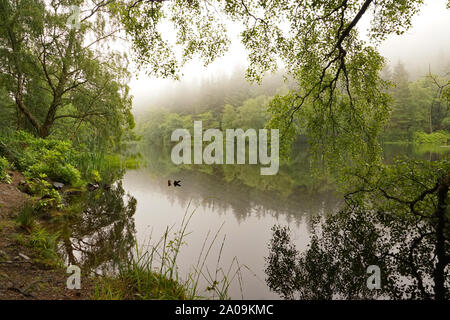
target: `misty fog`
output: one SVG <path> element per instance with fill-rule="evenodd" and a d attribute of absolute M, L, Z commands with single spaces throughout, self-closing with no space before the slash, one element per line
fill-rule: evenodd
<path fill-rule="evenodd" d="M 203 100 L 209 95 L 213 101 L 215 91 L 220 90 L 221 82 L 228 81 L 237 81 L 236 88 L 243 90 L 254 90 L 260 94 L 267 88 L 266 95 L 274 94 L 274 88 L 283 86 L 282 71 L 280 70 L 274 75 L 267 76 L 259 89 L 257 84 L 246 83 L 244 77 L 247 64 L 246 52 L 239 40 L 239 27 L 231 26 L 229 36 L 232 41 L 230 49 L 225 56 L 218 59 L 205 68 L 199 60 L 194 60 L 188 63 L 183 69 L 184 76 L 178 81 L 147 76 L 144 69 L 136 73 L 130 84 L 131 91 L 134 97 L 133 104 L 133 112 L 137 117 L 148 109 L 155 108 L 169 108 L 175 111 L 180 111 L 195 104 L 196 96 L 203 96 Z M 394 67 L 398 62 L 402 62 L 408 71 L 411 81 L 424 76 L 430 71 L 441 76 L 450 71 L 450 38 L 447 33 L 450 28 L 450 11 L 446 9 L 446 0 L 426 0 L 421 10 L 414 18 L 412 23 L 413 27 L 402 35 L 393 35 L 379 45 L 380 52 L 386 59 L 390 68 Z M 365 38 L 365 30 L 368 26 L 370 15 L 362 19 L 358 27 L 363 39 Z M 206 92 L 207 87 L 212 91 Z"/>

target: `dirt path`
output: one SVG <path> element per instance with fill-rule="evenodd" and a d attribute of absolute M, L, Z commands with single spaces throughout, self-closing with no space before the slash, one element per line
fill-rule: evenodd
<path fill-rule="evenodd" d="M 66 288 L 67 275 L 64 269 L 49 269 L 39 263 L 35 262 L 36 254 L 33 249 L 20 243 L 17 239 L 19 236 L 27 237 L 27 231 L 23 230 L 15 223 L 14 219 L 17 215 L 18 210 L 29 198 L 29 196 L 21 192 L 18 188 L 20 182 L 25 179 L 19 172 L 10 172 L 14 181 L 10 184 L 0 183 L 0 300 L 11 299 L 38 299 L 42 300 L 55 299 L 89 299 L 92 291 L 92 284 L 82 283 L 82 290 L 70 290 Z"/>

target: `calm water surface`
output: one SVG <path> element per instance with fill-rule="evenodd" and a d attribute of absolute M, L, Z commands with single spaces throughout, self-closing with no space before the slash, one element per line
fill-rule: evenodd
<path fill-rule="evenodd" d="M 188 170 L 179 169 L 174 171 L 156 168 L 150 167 L 128 171 L 123 178 L 123 186 L 126 192 L 137 199 L 137 207 L 134 215 L 137 239 L 140 244 L 148 243 L 149 239 L 158 240 L 165 231 L 167 226 L 179 227 L 186 211 L 194 212 L 187 229 L 190 233 L 178 259 L 180 277 L 185 276 L 196 263 L 208 233 L 210 238 L 220 230 L 205 266 L 212 273 L 216 271 L 222 241 L 225 240 L 219 263 L 220 268 L 228 269 L 236 257 L 240 265 L 246 265 L 242 270 L 242 286 L 236 277 L 228 293 L 234 299 L 275 299 L 279 297 L 270 291 L 265 283 L 265 258 L 268 254 L 268 244 L 272 234 L 271 229 L 275 224 L 289 225 L 299 248 L 305 248 L 308 243 L 309 220 L 312 216 L 332 211 L 338 207 L 339 201 L 332 188 L 312 185 L 312 181 L 303 181 L 301 174 L 291 179 L 289 172 L 283 172 L 275 177 L 259 176 L 259 166 L 212 168 Z M 182 186 L 177 188 L 168 186 L 167 180 L 181 180 Z M 304 169 L 295 171 L 305 174 Z M 203 281 L 203 289 L 207 286 Z"/>
<path fill-rule="evenodd" d="M 179 277 L 184 280 L 197 264 L 204 243 L 213 243 L 202 270 L 204 274 L 215 274 L 217 269 L 232 278 L 237 269 L 237 261 L 241 267 L 241 281 L 235 277 L 227 294 L 234 299 L 275 299 L 279 297 L 271 292 L 265 282 L 266 258 L 269 254 L 268 244 L 272 236 L 272 227 L 276 225 L 289 226 L 297 249 L 303 250 L 308 247 L 311 223 L 314 217 L 336 212 L 342 204 L 342 198 L 327 181 L 312 175 L 309 169 L 307 151 L 298 150 L 288 164 L 282 164 L 276 176 L 260 176 L 260 166 L 231 165 L 217 166 L 174 166 L 170 159 L 170 152 L 150 152 L 144 156 L 146 165 L 136 170 L 128 170 L 123 177 L 108 189 L 85 193 L 71 200 L 71 210 L 81 213 L 68 220 L 64 219 L 56 223 L 55 227 L 63 236 L 63 252 L 68 263 L 80 265 L 87 270 L 103 273 L 116 272 L 118 263 L 130 258 L 130 253 L 135 251 L 135 238 L 143 251 L 160 239 L 168 227 L 173 227 L 168 237 L 173 238 L 185 215 L 193 213 L 187 228 L 188 233 L 177 260 Z M 385 158 L 389 163 L 395 156 L 403 154 L 432 160 L 440 156 L 432 153 L 418 153 L 408 147 L 391 145 L 385 148 Z M 204 291 L 209 283 L 201 280 L 199 295 L 210 296 L 210 292 Z M 169 180 L 181 180 L 181 187 L 167 186 Z M 206 248 L 200 260 L 202 263 Z"/>
<path fill-rule="evenodd" d="M 219 254 L 223 238 L 225 240 L 219 263 L 220 267 L 227 269 L 235 259 L 247 267 L 242 269 L 242 285 L 237 280 L 233 281 L 229 293 L 233 299 L 275 299 L 279 297 L 270 291 L 265 283 L 265 258 L 269 253 L 268 244 L 272 234 L 271 228 L 276 224 L 289 226 L 298 249 L 306 249 L 309 242 L 309 229 L 311 217 L 336 212 L 342 203 L 342 198 L 324 181 L 319 181 L 310 174 L 307 153 L 300 150 L 289 165 L 282 166 L 277 176 L 259 176 L 259 166 L 228 166 L 216 167 L 206 166 L 176 167 L 171 165 L 167 154 L 154 154 L 148 157 L 148 165 L 144 168 L 128 171 L 123 178 L 123 186 L 126 192 L 137 199 L 137 207 L 134 215 L 137 239 L 141 245 L 160 238 L 168 226 L 179 227 L 186 211 L 194 213 L 187 229 L 190 233 L 178 259 L 179 271 L 182 278 L 195 266 L 206 237 L 210 240 L 214 234 L 220 230 L 219 234 L 206 261 L 206 269 L 213 273 L 217 269 Z M 385 147 L 385 157 L 388 162 L 399 155 L 407 155 L 431 160 L 440 156 L 427 152 L 419 153 L 409 146 L 390 145 Z M 167 180 L 181 180 L 182 187 L 178 188 L 167 186 Z M 208 285 L 203 282 L 203 289 Z"/>

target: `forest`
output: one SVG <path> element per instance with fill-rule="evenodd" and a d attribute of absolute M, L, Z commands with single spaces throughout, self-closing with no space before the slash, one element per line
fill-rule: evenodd
<path fill-rule="evenodd" d="M 379 45 L 392 35 L 402 36 L 414 27 L 414 19 L 425 5 L 421 0 L 252 1 L 32 0 L 0 0 L 0 299 L 110 299 L 243 299 L 242 272 L 247 269 L 257 277 L 246 276 L 251 298 L 313 299 L 450 299 L 450 214 L 448 193 L 450 185 L 450 58 L 441 59 L 420 74 L 403 61 L 388 61 L 380 52 Z M 175 165 L 170 158 L 172 131 L 181 128 L 192 130 L 195 120 L 202 121 L 204 129 L 278 129 L 280 133 L 280 171 L 272 177 L 261 176 L 256 165 Z M 245 48 L 247 64 L 209 78 L 204 77 L 198 84 L 183 82 L 183 68 L 194 59 L 206 68 L 227 55 L 234 40 Z M 134 104 L 130 80 L 138 74 L 179 81 L 138 109 Z M 83 276 L 83 288 L 77 293 L 65 286 L 67 266 L 79 266 Z M 367 267 L 375 265 L 382 271 L 383 290 L 373 290 L 366 285 Z M 217 240 L 223 231 L 238 230 L 229 254 Z M 202 244 L 187 245 L 191 229 L 208 234 Z M 163 233 L 155 243 L 147 244 L 147 224 Z M 175 230 L 166 225 L 174 215 L 180 226 Z M 183 181 L 179 190 L 170 185 L 173 178 Z M 227 31 L 240 27 L 236 40 Z M 365 17 L 371 24 L 364 30 L 359 28 Z M 230 267 L 218 266 L 223 254 Z M 193 258 L 193 247 L 201 248 L 198 258 Z M 450 2 L 444 2 L 441 12 L 450 10 Z M 216 234 L 210 230 L 222 219 Z M 42 275 L 48 276 L 47 286 L 42 284 Z M 245 265 L 239 262 L 238 255 L 248 260 Z"/>
<path fill-rule="evenodd" d="M 155 100 L 156 105 L 146 112 L 138 113 L 137 117 L 138 123 L 137 130 L 144 141 L 146 145 L 155 144 L 161 146 L 170 146 L 170 133 L 177 128 L 191 128 L 193 120 L 202 120 L 208 128 L 244 128 L 263 128 L 268 125 L 270 118 L 268 111 L 269 104 L 275 95 L 281 95 L 289 89 L 290 83 L 283 81 L 280 74 L 269 75 L 265 82 L 258 86 L 253 86 L 246 82 L 244 76 L 244 70 L 235 69 L 230 76 L 204 82 L 197 87 L 180 87 L 170 95 L 170 99 L 160 98 Z M 393 67 L 387 65 L 381 72 L 382 78 L 392 83 L 388 91 L 393 100 L 390 118 L 380 135 L 380 141 L 395 143 L 407 143 L 435 145 L 447 145 L 448 133 L 450 129 L 450 117 L 446 89 L 449 79 L 447 68 L 442 70 L 441 75 L 425 74 L 412 81 L 404 65 L 400 61 Z"/>

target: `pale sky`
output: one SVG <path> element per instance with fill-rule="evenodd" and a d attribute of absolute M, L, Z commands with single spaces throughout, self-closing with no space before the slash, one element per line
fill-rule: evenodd
<path fill-rule="evenodd" d="M 423 74 L 427 72 L 431 61 L 436 61 L 439 57 L 450 59 L 450 10 L 445 9 L 447 0 L 426 0 L 420 13 L 413 18 L 413 27 L 406 33 L 400 36 L 392 35 L 379 47 L 381 54 L 387 58 L 390 64 L 394 65 L 400 60 L 416 73 Z M 248 64 L 245 50 L 239 40 L 238 28 L 231 27 L 229 33 L 232 43 L 230 49 L 224 57 L 220 58 L 207 67 L 197 60 L 189 62 L 183 69 L 184 76 L 180 81 L 196 84 L 203 78 L 213 77 L 217 74 L 229 73 L 235 66 Z M 131 92 L 134 97 L 133 108 L 143 110 L 151 106 L 153 98 L 160 94 L 170 94 L 166 89 L 173 86 L 174 81 L 160 78 L 149 77 L 143 72 L 134 77 L 130 83 Z M 360 23 L 359 28 L 363 33 L 368 24 L 370 17 L 366 17 Z"/>
<path fill-rule="evenodd" d="M 425 0 L 425 4 L 420 13 L 412 21 L 413 28 L 412 28 L 404 34 L 399 36 L 394 35 L 388 38 L 380 47 L 380 52 L 394 64 L 400 59 L 406 64 L 412 64 L 424 70 L 428 70 L 428 64 L 439 56 L 443 56 L 450 57 L 450 38 L 449 34 L 450 28 L 450 10 L 446 9 L 446 4 L 447 0 Z"/>

